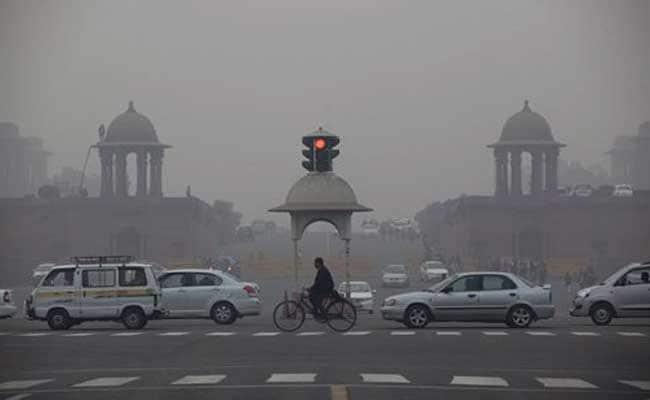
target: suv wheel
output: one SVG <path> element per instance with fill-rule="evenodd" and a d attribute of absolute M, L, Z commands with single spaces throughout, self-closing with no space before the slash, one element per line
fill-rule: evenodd
<path fill-rule="evenodd" d="M 430 315 L 429 311 L 426 307 L 422 305 L 418 304 L 411 306 L 406 310 L 404 322 L 408 328 L 416 329 L 425 328 L 430 320 Z"/>
<path fill-rule="evenodd" d="M 233 306 L 228 303 L 219 303 L 212 307 L 211 318 L 218 324 L 227 325 L 233 323 L 237 317 L 237 313 Z"/>
<path fill-rule="evenodd" d="M 596 305 L 592 308 L 590 312 L 590 316 L 595 325 L 606 325 L 610 324 L 614 314 L 613 310 L 611 306 L 605 303 L 601 303 Z"/>
<path fill-rule="evenodd" d="M 506 322 L 508 326 L 518 328 L 525 328 L 529 326 L 533 319 L 533 314 L 529 307 L 521 305 L 519 305 L 512 308 L 508 315 Z"/>
<path fill-rule="evenodd" d="M 142 329 L 146 325 L 147 321 L 146 317 L 144 313 L 141 309 L 136 307 L 132 307 L 127 309 L 123 311 L 122 316 L 122 322 L 127 329 Z"/>
<path fill-rule="evenodd" d="M 57 309 L 51 311 L 48 315 L 47 320 L 49 327 L 53 330 L 65 330 L 69 329 L 72 325 L 72 321 L 68 314 L 65 310 L 61 309 Z"/>

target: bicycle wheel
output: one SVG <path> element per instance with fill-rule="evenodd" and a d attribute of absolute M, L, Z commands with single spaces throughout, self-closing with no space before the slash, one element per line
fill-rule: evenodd
<path fill-rule="evenodd" d="M 279 303 L 275 308 L 273 314 L 273 320 L 276 327 L 280 330 L 286 332 L 292 332 L 300 328 L 304 322 L 305 318 L 305 312 L 302 306 L 294 300 L 286 300 Z"/>
<path fill-rule="evenodd" d="M 335 331 L 340 332 L 345 332 L 351 329 L 355 325 L 357 316 L 356 309 L 351 303 L 345 300 L 339 299 L 331 302 L 327 308 L 326 313 L 328 326 Z"/>

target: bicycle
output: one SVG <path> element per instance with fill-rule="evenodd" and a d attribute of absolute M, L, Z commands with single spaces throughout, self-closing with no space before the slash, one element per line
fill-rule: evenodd
<path fill-rule="evenodd" d="M 299 329 L 303 325 L 307 313 L 314 315 L 314 310 L 309 300 L 307 293 L 304 289 L 298 296 L 298 301 L 286 299 L 276 305 L 273 314 L 274 325 L 280 330 L 286 332 L 293 332 Z M 331 329 L 337 332 L 345 332 L 351 329 L 355 325 L 357 316 L 356 309 L 352 303 L 345 299 L 339 296 L 337 292 L 333 292 L 333 294 L 325 299 L 323 307 L 325 311 L 324 320 Z"/>

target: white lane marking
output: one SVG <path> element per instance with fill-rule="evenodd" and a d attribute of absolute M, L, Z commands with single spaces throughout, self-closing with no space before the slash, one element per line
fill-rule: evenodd
<path fill-rule="evenodd" d="M 436 335 L 445 336 L 460 336 L 462 333 L 459 331 L 436 331 Z"/>
<path fill-rule="evenodd" d="M 22 400 L 27 398 L 31 396 L 31 393 L 25 393 L 21 394 L 18 394 L 5 399 L 6 400 Z"/>
<path fill-rule="evenodd" d="M 42 379 L 40 380 L 23 380 L 9 381 L 0 383 L 0 389 L 4 390 L 13 389 L 25 389 L 44 384 L 53 381 L 53 379 Z"/>
<path fill-rule="evenodd" d="M 526 334 L 533 336 L 556 336 L 556 334 L 551 332 L 543 331 L 527 331 Z"/>
<path fill-rule="evenodd" d="M 221 332 L 217 331 L 219 332 L 214 332 L 206 333 L 205 336 L 232 336 L 237 334 L 234 332 Z"/>
<path fill-rule="evenodd" d="M 553 388 L 573 388 L 590 389 L 594 389 L 598 387 L 588 382 L 581 379 L 573 378 L 535 378 L 536 380 L 544 385 L 544 387 Z"/>
<path fill-rule="evenodd" d="M 361 376 L 364 383 L 392 383 L 407 384 L 411 382 L 402 375 L 396 374 L 384 374 L 366 373 L 362 373 Z"/>
<path fill-rule="evenodd" d="M 483 335 L 490 336 L 507 336 L 510 334 L 504 331 L 485 331 L 484 330 Z"/>
<path fill-rule="evenodd" d="M 600 334 L 595 332 L 576 331 L 572 331 L 571 334 L 577 336 L 600 336 Z"/>
<path fill-rule="evenodd" d="M 619 336 L 634 337 L 642 337 L 647 336 L 643 333 L 639 332 L 617 332 Z"/>
<path fill-rule="evenodd" d="M 83 333 L 73 333 L 61 335 L 64 337 L 81 337 L 92 336 L 96 334 L 96 333 L 85 332 Z"/>
<path fill-rule="evenodd" d="M 416 332 L 414 331 L 393 331 L 389 334 L 392 336 L 408 336 L 415 335 Z"/>
<path fill-rule="evenodd" d="M 156 335 L 161 336 L 184 336 L 189 334 L 191 332 L 165 332 L 163 333 L 159 333 Z"/>
<path fill-rule="evenodd" d="M 122 332 L 118 333 L 112 334 L 109 336 L 122 337 L 127 337 L 143 335 L 145 333 L 143 332 Z"/>
<path fill-rule="evenodd" d="M 645 391 L 650 391 L 650 381 L 640 381 L 632 380 L 634 381 L 624 380 L 619 380 L 620 383 L 638 388 Z"/>
<path fill-rule="evenodd" d="M 462 385 L 483 386 L 487 386 L 508 387 L 509 385 L 507 381 L 502 378 L 498 377 L 471 376 L 454 376 L 451 382 L 452 385 Z"/>
<path fill-rule="evenodd" d="M 13 334 L 10 332 L 0 332 L 0 336 L 4 336 L 11 335 Z"/>
<path fill-rule="evenodd" d="M 89 380 L 73 385 L 73 387 L 110 387 L 121 386 L 133 381 L 140 379 L 140 377 L 103 377 Z"/>
<path fill-rule="evenodd" d="M 260 337 L 269 337 L 276 336 L 280 335 L 280 332 L 259 332 L 255 333 L 251 336 Z"/>
<path fill-rule="evenodd" d="M 226 378 L 226 375 L 188 375 L 171 383 L 174 385 L 189 385 L 212 384 L 218 384 Z"/>
<path fill-rule="evenodd" d="M 267 379 L 266 383 L 314 383 L 317 374 L 313 373 L 296 373 L 292 374 L 286 373 L 278 373 L 276 374 L 271 374 L 269 378 Z"/>
<path fill-rule="evenodd" d="M 368 335 L 372 332 L 368 331 L 350 331 L 348 332 L 342 333 L 343 336 L 363 336 Z"/>
<path fill-rule="evenodd" d="M 296 336 L 318 336 L 323 335 L 326 333 L 322 331 L 315 331 L 313 332 L 302 332 L 297 334 Z"/>
<path fill-rule="evenodd" d="M 49 336 L 53 334 L 49 332 L 33 332 L 31 333 L 26 333 L 18 335 L 18 336 L 25 337 L 36 337 Z"/>

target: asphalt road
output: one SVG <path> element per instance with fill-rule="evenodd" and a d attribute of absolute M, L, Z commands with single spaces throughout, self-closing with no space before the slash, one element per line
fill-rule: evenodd
<path fill-rule="evenodd" d="M 16 319 L 0 321 L 0 399 L 141 399 L 145 398 L 168 399 L 192 398 L 201 399 L 437 399 L 650 399 L 650 320 L 617 321 L 609 327 L 595 327 L 588 319 L 569 319 L 566 314 L 568 294 L 557 284 L 553 292 L 559 316 L 551 320 L 539 322 L 524 330 L 511 329 L 501 324 L 432 324 L 425 330 L 411 331 L 399 324 L 382 320 L 378 315 L 361 315 L 355 329 L 348 334 L 336 334 L 321 324 L 308 320 L 299 332 L 290 334 L 276 332 L 269 312 L 287 285 L 280 279 L 261 281 L 266 310 L 261 316 L 241 319 L 231 326 L 219 326 L 210 320 L 152 321 L 141 332 L 126 331 L 120 324 L 108 322 L 83 324 L 65 332 L 50 332 L 45 323 Z M 405 289 L 378 289 L 378 299 Z M 17 298 L 21 298 L 28 289 L 16 289 Z"/>

